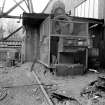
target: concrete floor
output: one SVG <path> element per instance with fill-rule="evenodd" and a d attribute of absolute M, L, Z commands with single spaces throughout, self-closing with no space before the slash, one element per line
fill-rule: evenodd
<path fill-rule="evenodd" d="M 29 86 L 22 86 L 24 85 L 28 85 L 35 84 L 36 82 L 34 75 L 30 71 L 31 63 L 27 63 L 25 64 L 24 64 L 19 67 L 13 68 L 15 67 L 8 68 L 4 68 L 6 69 L 1 68 L 0 77 L 0 87 L 8 87 L 6 88 L 5 88 L 7 93 L 6 97 L 5 97 L 1 100 L 0 101 L 0 105 L 43 105 L 41 104 L 46 105 L 48 104 L 44 104 L 44 101 L 42 93 L 40 91 L 39 86 L 35 85 Z M 1 98 L 1 93 L 0 96 Z"/>
<path fill-rule="evenodd" d="M 91 82 L 97 79 L 98 75 L 99 76 L 105 75 L 105 73 L 98 74 L 92 73 L 88 73 L 84 75 L 71 76 L 65 77 L 59 77 L 51 74 L 48 69 L 46 69 L 43 65 L 39 64 L 36 64 L 33 69 L 36 73 L 40 79 L 42 83 L 46 84 L 47 85 L 51 85 L 52 83 L 52 86 L 45 86 L 46 92 L 47 90 L 49 97 L 51 92 L 54 92 L 65 95 L 66 96 L 71 96 L 77 99 L 83 105 L 91 105 L 89 104 L 88 104 L 87 100 L 80 96 L 80 92 Z M 2 100 L 0 100 L 0 105 L 45 105 L 43 99 L 44 101 L 43 96 L 40 92 L 40 91 L 37 86 L 24 86 L 26 87 L 11 88 L 7 88 L 7 96 Z M 30 70 L 32 63 L 25 63 L 27 64 L 23 64 L 19 67 L 13 68 L 15 67 L 9 68 L 0 68 L 0 86 L 15 86 L 27 84 L 31 84 L 36 83 L 34 76 L 33 76 L 31 71 L 30 73 Z M 45 69 L 48 72 L 44 73 Z"/>
<path fill-rule="evenodd" d="M 45 74 L 43 73 L 45 68 L 40 64 L 36 64 L 34 68 L 35 71 L 40 78 L 43 83 L 48 84 L 54 84 L 56 85 L 52 86 L 52 89 L 49 89 L 54 92 L 53 90 L 56 90 L 56 92 L 62 94 L 66 96 L 70 96 L 74 97 L 82 103 L 82 105 L 87 105 L 85 101 L 87 100 L 84 99 L 82 99 L 84 98 L 80 96 L 80 92 L 91 82 L 97 79 L 98 75 L 99 76 L 105 75 L 105 73 L 95 74 L 97 73 L 88 73 L 84 75 L 71 76 L 65 77 L 59 77 L 52 75 L 49 71 L 46 73 Z"/>

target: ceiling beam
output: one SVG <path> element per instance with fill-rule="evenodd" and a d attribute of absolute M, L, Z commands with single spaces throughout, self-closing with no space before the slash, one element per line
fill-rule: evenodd
<path fill-rule="evenodd" d="M 2 9 L 2 13 L 3 13 L 5 5 L 6 0 L 4 0 L 3 3 Z"/>
<path fill-rule="evenodd" d="M 24 0 L 25 3 L 28 9 L 29 12 L 29 7 L 27 1 L 28 0 Z"/>
<path fill-rule="evenodd" d="M 18 19 L 22 19 L 22 17 L 18 16 L 5 15 L 0 15 L 0 18 L 9 18 Z"/>
<path fill-rule="evenodd" d="M 29 5 L 29 0 L 26 0 L 28 5 L 29 11 L 31 14 L 30 3 Z"/>
<path fill-rule="evenodd" d="M 6 15 L 2 15 L 1 13 L 0 18 L 7 18 L 20 19 L 28 18 L 31 19 L 41 19 L 39 18 L 43 19 L 42 18 L 44 19 L 48 17 L 49 15 L 53 15 L 54 14 L 49 14 L 39 13 L 41 14 L 35 13 L 30 14 L 32 13 L 23 13 L 23 15 L 21 16 L 16 16 Z M 82 18 L 84 17 L 80 18 L 82 17 L 68 16 L 72 19 L 75 19 L 77 21 L 81 21 L 94 24 L 104 24 L 104 19 L 100 19 L 88 18 Z M 41 15 L 43 16 L 40 16 Z"/>
<path fill-rule="evenodd" d="M 2 14 L 4 15 L 8 15 L 10 13 L 23 2 L 25 0 L 22 0 L 19 2 L 10 9 L 5 13 Z"/>
<path fill-rule="evenodd" d="M 30 0 L 31 10 L 32 8 L 32 14 L 34 11 L 32 0 Z"/>
<path fill-rule="evenodd" d="M 19 4 L 18 6 L 25 12 L 27 11 Z M 19 3 L 15 0 L 12 0 L 17 4 Z"/>
<path fill-rule="evenodd" d="M 33 13 L 34 12 L 33 7 L 32 1 L 31 0 L 27 0 L 29 11 L 31 13 Z"/>

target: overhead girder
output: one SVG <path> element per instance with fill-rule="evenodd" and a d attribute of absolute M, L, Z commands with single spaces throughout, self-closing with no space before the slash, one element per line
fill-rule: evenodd
<path fill-rule="evenodd" d="M 34 12 L 32 0 L 21 0 L 18 2 L 15 0 L 13 0 L 16 4 L 12 7 L 5 13 L 3 12 L 5 5 L 6 0 L 3 0 L 3 2 L 1 14 L 1 15 L 5 16 L 3 15 L 7 15 L 12 12 L 15 8 L 19 7 L 25 12 L 27 11 L 20 5 L 22 2 L 26 2 L 25 3 L 29 11 L 29 13 L 33 13 Z"/>
<path fill-rule="evenodd" d="M 27 11 L 19 4 L 18 6 L 25 12 Z M 17 4 L 19 3 L 15 0 L 12 0 Z"/>
<path fill-rule="evenodd" d="M 27 1 L 27 0 L 24 0 L 25 3 L 29 11 L 29 7 Z"/>
<path fill-rule="evenodd" d="M 31 9 L 29 4 L 29 0 L 26 0 L 28 7 L 29 12 L 31 13 Z"/>
<path fill-rule="evenodd" d="M 24 8 L 25 7 L 23 7 L 20 5 L 23 1 L 28 9 L 29 13 L 34 13 L 35 12 L 34 9 L 33 4 L 33 0 L 23 0 L 17 1 L 19 0 L 12 0 L 17 4 L 15 5 L 11 8 L 5 13 L 4 13 L 3 9 L 4 11 L 5 3 L 7 0 L 1 0 L 0 1 L 2 1 L 2 7 L 1 5 L 2 10 L 0 11 L 0 15 L 4 15 L 2 16 L 7 15 L 12 12 L 15 8 L 19 6 L 24 12 L 26 12 Z M 50 0 L 49 1 L 47 5 L 49 4 Z M 8 0 L 8 1 L 9 1 L 10 0 Z"/>
<path fill-rule="evenodd" d="M 32 9 L 32 14 L 34 11 L 32 0 L 30 0 L 30 4 Z"/>
<path fill-rule="evenodd" d="M 20 7 L 23 11 L 24 12 L 28 12 L 24 9 L 25 8 L 21 6 L 23 5 L 20 5 L 23 1 L 28 9 L 29 13 L 34 13 L 35 12 L 34 9 L 32 0 L 24 0 L 16 1 L 18 0 L 13 0 L 16 4 L 12 7 L 6 12 L 4 14 L 4 11 L 6 0 L 1 0 L 3 1 L 2 5 L 1 9 L 2 7 L 1 13 L 0 14 L 4 16 L 5 15 L 7 15 L 12 12 L 15 8 Z"/>
<path fill-rule="evenodd" d="M 26 0 L 28 5 L 29 11 L 31 13 L 35 12 L 34 11 L 33 7 L 32 0 Z"/>
<path fill-rule="evenodd" d="M 23 18 L 22 17 L 16 16 L 9 16 L 8 14 L 12 12 L 15 8 L 20 7 L 25 13 L 26 11 L 20 4 L 24 2 L 25 2 L 26 5 L 29 11 L 29 13 L 33 13 L 34 12 L 32 0 L 20 0 L 18 3 L 16 0 L 12 0 L 15 2 L 15 5 L 9 9 L 6 13 L 4 13 L 4 9 L 6 1 L 7 0 L 3 0 L 2 9 L 0 16 L 0 18 L 17 18 L 15 19 L 19 18 Z M 4 41 L 11 37 L 13 35 L 21 29 L 24 27 L 22 26 L 20 27 L 13 32 L 8 35 L 7 37 L 0 39 L 0 41 Z"/>
<path fill-rule="evenodd" d="M 6 0 L 3 0 L 2 12 L 1 10 L 2 14 L 3 13 L 5 5 Z"/>
<path fill-rule="evenodd" d="M 11 12 L 23 2 L 25 0 L 22 0 L 20 1 L 15 5 L 11 8 L 5 13 L 2 14 L 7 15 Z"/>
<path fill-rule="evenodd" d="M 23 28 L 23 26 L 21 26 L 14 31 L 15 32 L 10 33 L 7 37 L 0 39 L 0 41 L 4 41 L 11 37 L 13 35 L 17 32 Z"/>

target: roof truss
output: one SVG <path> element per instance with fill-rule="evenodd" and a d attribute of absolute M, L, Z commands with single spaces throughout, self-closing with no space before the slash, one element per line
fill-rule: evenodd
<path fill-rule="evenodd" d="M 29 13 L 33 13 L 34 12 L 32 0 L 19 0 L 21 1 L 11 0 L 16 4 L 12 6 L 8 11 L 4 13 L 4 11 L 5 5 L 7 0 L 2 0 L 1 12 L 0 15 L 5 16 L 3 15 L 8 15 L 10 13 L 16 8 L 18 7 L 22 9 L 23 12 L 26 12 L 26 10 L 24 9 L 25 8 L 20 5 L 24 2 L 27 8 Z"/>

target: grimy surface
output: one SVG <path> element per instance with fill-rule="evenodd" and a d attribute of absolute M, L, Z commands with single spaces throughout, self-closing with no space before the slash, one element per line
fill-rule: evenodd
<path fill-rule="evenodd" d="M 25 63 L 27 64 L 23 64 L 19 67 L 5 68 L 0 68 L 0 105 L 49 105 L 48 101 L 45 96 L 41 90 L 39 85 L 36 84 L 40 84 L 36 81 L 35 74 L 34 76 L 32 71 L 31 73 L 30 71 L 32 64 L 33 63 Z M 49 97 L 50 98 L 51 98 L 51 94 L 54 93 L 60 94 L 68 97 L 72 97 L 76 99 L 80 104 L 79 104 L 75 102 L 70 102 L 70 105 L 105 105 L 103 104 L 91 104 L 91 99 L 84 98 L 80 96 L 80 92 L 91 82 L 97 79 L 98 76 L 105 75 L 103 74 L 97 74 L 91 73 L 79 76 L 60 77 L 58 77 L 54 75 L 51 74 L 48 69 L 46 69 L 43 65 L 36 63 L 33 68 L 34 71 L 38 77 L 41 82 L 41 84 L 45 84 L 43 86 L 47 93 Z M 54 105 L 69 105 L 69 103 L 67 102 L 61 103 L 54 99 L 53 101 Z"/>
<path fill-rule="evenodd" d="M 73 97 L 78 100 L 81 105 L 104 105 L 103 103 L 105 102 L 105 98 L 100 99 L 101 98 L 97 98 L 96 101 L 93 103 L 91 102 L 93 101 L 92 98 L 89 99 L 85 97 L 81 97 L 80 93 L 82 92 L 84 88 L 86 88 L 89 83 L 96 80 L 98 78 L 96 77 L 103 76 L 105 75 L 105 73 L 101 73 L 99 74 L 93 73 L 91 72 L 84 75 L 70 76 L 66 77 L 68 76 L 64 77 L 59 77 L 51 74 L 48 69 L 46 69 L 43 65 L 39 64 L 36 64 L 34 67 L 34 69 L 36 73 L 40 79 L 41 82 L 45 84 L 49 84 L 51 85 L 52 83 L 52 86 L 46 89 L 47 93 L 48 91 L 49 97 L 51 93 L 55 92 L 59 94 L 61 94 L 68 97 Z M 74 103 L 72 104 L 70 104 L 70 105 L 79 105 Z M 95 102 L 98 101 L 99 100 L 100 100 L 100 103 Z M 66 105 L 64 104 L 59 104 L 62 105 Z M 55 105 L 57 105 L 56 103 Z M 69 104 L 67 104 L 68 105 L 69 105 Z"/>
<path fill-rule="evenodd" d="M 3 71 L 1 67 L 0 78 L 0 105 L 49 105 L 45 97 L 38 84 L 35 78 L 35 77 L 31 71 L 30 73 L 30 68 L 32 64 L 31 63 L 27 63 L 20 66 L 21 67 L 11 68 L 5 68 Z"/>

